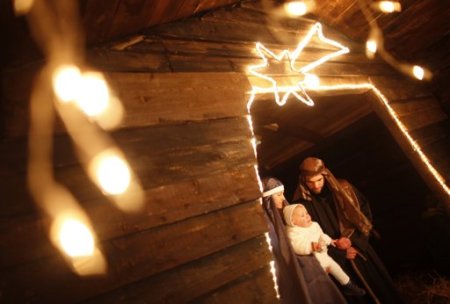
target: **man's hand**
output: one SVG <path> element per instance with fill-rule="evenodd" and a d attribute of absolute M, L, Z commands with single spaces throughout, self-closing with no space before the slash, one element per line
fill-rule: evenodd
<path fill-rule="evenodd" d="M 336 240 L 335 244 L 338 249 L 345 250 L 349 249 L 351 246 L 352 245 L 350 239 L 345 237 L 341 237 L 340 239 Z"/>
<path fill-rule="evenodd" d="M 346 258 L 351 260 L 355 259 L 356 256 L 358 252 L 354 247 L 349 247 L 346 252 Z"/>

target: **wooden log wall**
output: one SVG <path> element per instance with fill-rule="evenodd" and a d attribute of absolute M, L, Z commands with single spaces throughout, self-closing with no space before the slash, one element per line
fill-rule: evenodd
<path fill-rule="evenodd" d="M 238 8 L 218 10 L 204 16 L 153 28 L 126 48 L 118 48 L 119 42 L 90 50 L 88 57 L 90 64 L 104 71 L 124 104 L 127 115 L 120 129 L 111 135 L 122 149 L 142 182 L 146 196 L 145 211 L 129 216 L 116 210 L 88 180 L 81 165 L 75 157 L 71 143 L 61 126 L 57 125 L 54 146 L 54 168 L 57 179 L 68 187 L 80 201 L 92 221 L 109 264 L 108 276 L 82 279 L 71 273 L 61 257 L 47 240 L 48 220 L 39 213 L 26 189 L 26 161 L 27 102 L 35 67 L 5 71 L 2 76 L 4 131 L 1 147 L 0 265 L 1 269 L 0 299 L 6 303 L 31 302 L 71 302 L 120 303 L 139 302 L 162 303 L 196 302 L 205 303 L 229 303 L 238 295 L 242 303 L 273 303 L 276 299 L 268 264 L 271 259 L 264 237 L 267 227 L 259 201 L 260 193 L 254 168 L 256 162 L 250 142 L 251 136 L 246 117 L 246 104 L 250 88 L 245 72 L 246 65 L 260 61 L 252 50 L 256 41 L 264 42 L 275 50 L 293 46 L 285 41 L 296 41 L 314 22 L 306 19 L 273 24 L 262 9 L 250 3 Z M 439 109 L 430 95 L 416 92 L 416 83 L 411 89 L 400 89 L 406 83 L 394 72 L 379 62 L 367 62 L 360 47 L 328 28 L 328 35 L 352 47 L 352 53 L 334 60 L 320 70 L 319 76 L 366 80 L 370 78 L 384 87 L 397 80 L 401 85 L 385 93 L 395 100 L 395 106 L 414 133 L 426 147 L 439 147 L 438 143 L 448 140 L 447 133 L 433 131 L 448 119 Z M 310 57 L 325 50 L 316 45 L 306 50 Z M 436 152 L 437 163 L 448 167 L 446 156 Z M 442 151 L 436 148 L 429 151 Z"/>

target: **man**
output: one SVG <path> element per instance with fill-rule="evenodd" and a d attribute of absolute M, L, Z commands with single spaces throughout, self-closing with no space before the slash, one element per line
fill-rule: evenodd
<path fill-rule="evenodd" d="M 348 182 L 344 180 L 337 180 L 325 166 L 322 160 L 312 157 L 304 159 L 300 166 L 300 173 L 298 186 L 294 194 L 293 203 L 301 203 L 305 205 L 313 220 L 318 222 L 324 232 L 332 238 L 337 239 L 336 248 L 329 248 L 329 254 L 346 272 L 351 274 L 352 279 L 360 282 L 367 292 L 366 296 L 362 299 L 367 303 L 402 303 L 397 293 L 390 277 L 383 264 L 368 242 L 369 236 L 372 231 L 372 216 L 367 199 Z M 351 302 L 360 302 L 361 298 L 347 298 Z"/>

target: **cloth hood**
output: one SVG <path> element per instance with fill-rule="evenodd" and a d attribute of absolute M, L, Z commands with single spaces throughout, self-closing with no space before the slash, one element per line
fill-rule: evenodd
<path fill-rule="evenodd" d="M 283 210 L 283 214 L 285 221 L 288 226 L 295 226 L 292 221 L 292 215 L 296 207 L 301 206 L 300 204 L 293 204 L 286 206 Z"/>

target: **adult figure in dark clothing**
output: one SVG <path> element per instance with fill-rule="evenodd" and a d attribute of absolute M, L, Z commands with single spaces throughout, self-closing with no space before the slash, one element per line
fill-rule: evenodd
<path fill-rule="evenodd" d="M 372 232 L 372 216 L 368 201 L 358 190 L 345 180 L 337 180 L 325 166 L 322 160 L 310 156 L 301 163 L 300 170 L 299 182 L 294 194 L 293 203 L 303 203 L 313 219 L 319 223 L 325 233 L 333 239 L 337 239 L 336 248 L 330 248 L 328 253 L 353 279 L 366 289 L 367 293 L 365 297 L 346 297 L 350 303 L 402 303 L 402 302 L 385 267 L 369 243 L 369 236 Z"/>
<path fill-rule="evenodd" d="M 263 206 L 267 216 L 269 225 L 269 235 L 273 253 L 278 287 L 281 303 L 286 304 L 313 304 L 317 303 L 326 304 L 341 304 L 346 303 L 345 299 L 335 285 L 328 276 L 314 256 L 297 256 L 293 250 L 287 237 L 284 223 L 282 219 L 282 208 L 288 205 L 284 197 L 284 186 L 277 178 L 267 178 L 263 180 L 264 193 L 263 191 Z"/>

